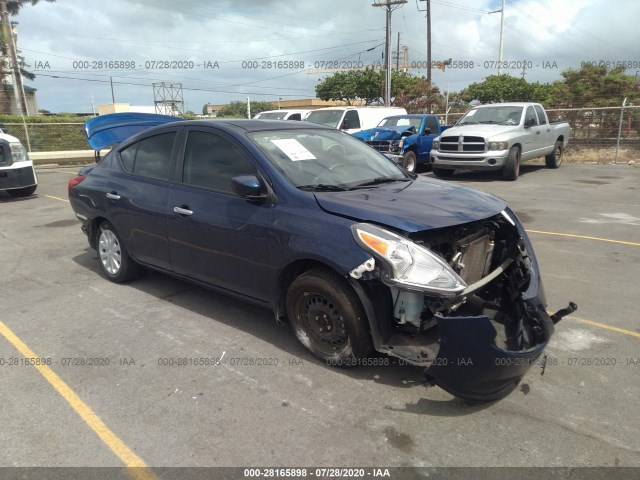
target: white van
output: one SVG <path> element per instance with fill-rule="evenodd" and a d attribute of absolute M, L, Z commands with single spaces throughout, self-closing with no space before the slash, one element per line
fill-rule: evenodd
<path fill-rule="evenodd" d="M 400 115 L 407 115 L 406 109 L 399 107 L 348 107 L 327 107 L 311 111 L 303 120 L 313 123 L 320 124 L 334 128 L 338 128 L 350 134 L 363 130 L 376 127 L 383 119 L 389 116 Z"/>
<path fill-rule="evenodd" d="M 260 119 L 283 120 L 302 120 L 311 110 L 295 109 L 279 110 L 264 111 L 259 113 L 254 116 L 254 119 Z"/>

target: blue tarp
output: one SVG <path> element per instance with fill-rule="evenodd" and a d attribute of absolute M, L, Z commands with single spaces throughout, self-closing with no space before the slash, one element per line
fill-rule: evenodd
<path fill-rule="evenodd" d="M 171 116 L 155 114 L 139 113 L 113 113 L 115 114 L 102 115 L 91 119 L 85 122 L 85 130 L 89 143 L 94 150 L 100 150 L 107 147 L 118 144 L 135 134 L 151 127 L 181 120 L 180 118 Z"/>

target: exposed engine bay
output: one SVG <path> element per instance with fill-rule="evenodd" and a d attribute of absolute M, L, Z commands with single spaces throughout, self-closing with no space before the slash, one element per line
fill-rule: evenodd
<path fill-rule="evenodd" d="M 385 308 L 387 312 L 385 325 L 379 325 L 383 345 L 375 345 L 378 350 L 399 358 L 405 363 L 427 367 L 426 374 L 442 387 L 463 397 L 480 398 L 498 398 L 506 385 L 513 387 L 541 353 L 553 331 L 553 324 L 577 308 L 574 304 L 552 316 L 548 316 L 535 259 L 530 252 L 524 231 L 513 214 L 504 211 L 490 218 L 449 228 L 420 231 L 407 236 L 408 240 L 426 249 L 446 262 L 445 268 L 452 270 L 459 279 L 460 287 L 453 293 L 406 287 L 391 282 L 383 261 L 366 263 L 351 272 L 351 276 L 369 285 L 381 296 L 387 291 L 388 301 L 378 303 L 377 309 Z M 520 368 L 506 368 L 507 373 L 496 372 L 512 364 Z M 467 383 L 477 379 L 482 383 L 471 387 Z M 497 383 L 492 379 L 502 377 Z"/>

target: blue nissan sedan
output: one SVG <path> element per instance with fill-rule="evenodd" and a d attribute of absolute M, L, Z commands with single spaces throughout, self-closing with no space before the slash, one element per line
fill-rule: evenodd
<path fill-rule="evenodd" d="M 424 367 L 427 380 L 462 398 L 485 401 L 501 398 L 510 393 L 541 355 L 554 329 L 554 324 L 576 308 L 574 304 L 552 315 L 548 315 L 537 261 L 523 226 L 501 198 L 473 189 L 409 173 L 361 141 L 339 131 L 312 124 L 266 120 L 178 121 L 168 118 L 125 139 L 94 165 L 83 168 L 69 183 L 69 200 L 91 247 L 97 251 L 103 276 L 114 282 L 130 282 L 145 266 L 272 309 L 277 320 L 288 321 L 300 342 L 321 360 L 336 366 L 358 366 L 375 350 L 400 359 L 403 363 Z M 113 141 L 129 129 L 126 121 L 99 117 L 101 133 Z"/>

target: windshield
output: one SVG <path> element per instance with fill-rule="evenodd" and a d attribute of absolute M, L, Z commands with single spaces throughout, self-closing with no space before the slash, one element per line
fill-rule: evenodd
<path fill-rule="evenodd" d="M 413 126 L 417 129 L 419 128 L 423 118 L 417 117 L 410 117 L 406 116 L 402 117 L 396 117 L 389 117 L 382 120 L 378 125 L 378 127 L 386 127 Z"/>
<path fill-rule="evenodd" d="M 393 162 L 356 138 L 338 131 L 309 129 L 297 129 L 250 133 L 249 137 L 290 182 L 298 188 L 312 190 L 345 190 L 378 183 L 401 181 L 408 181 L 413 178 Z"/>
<path fill-rule="evenodd" d="M 487 106 L 474 109 L 468 112 L 460 120 L 456 125 L 473 124 L 494 124 L 517 125 L 519 124 L 522 115 L 523 107 L 517 106 Z"/>
<path fill-rule="evenodd" d="M 278 111 L 274 112 L 264 112 L 257 114 L 255 118 L 258 119 L 271 119 L 280 120 L 284 119 L 287 113 L 287 111 Z"/>
<path fill-rule="evenodd" d="M 324 125 L 333 128 L 338 128 L 341 119 L 344 112 L 344 110 L 317 110 L 309 113 L 304 119 L 304 120 L 312 123 Z"/>

